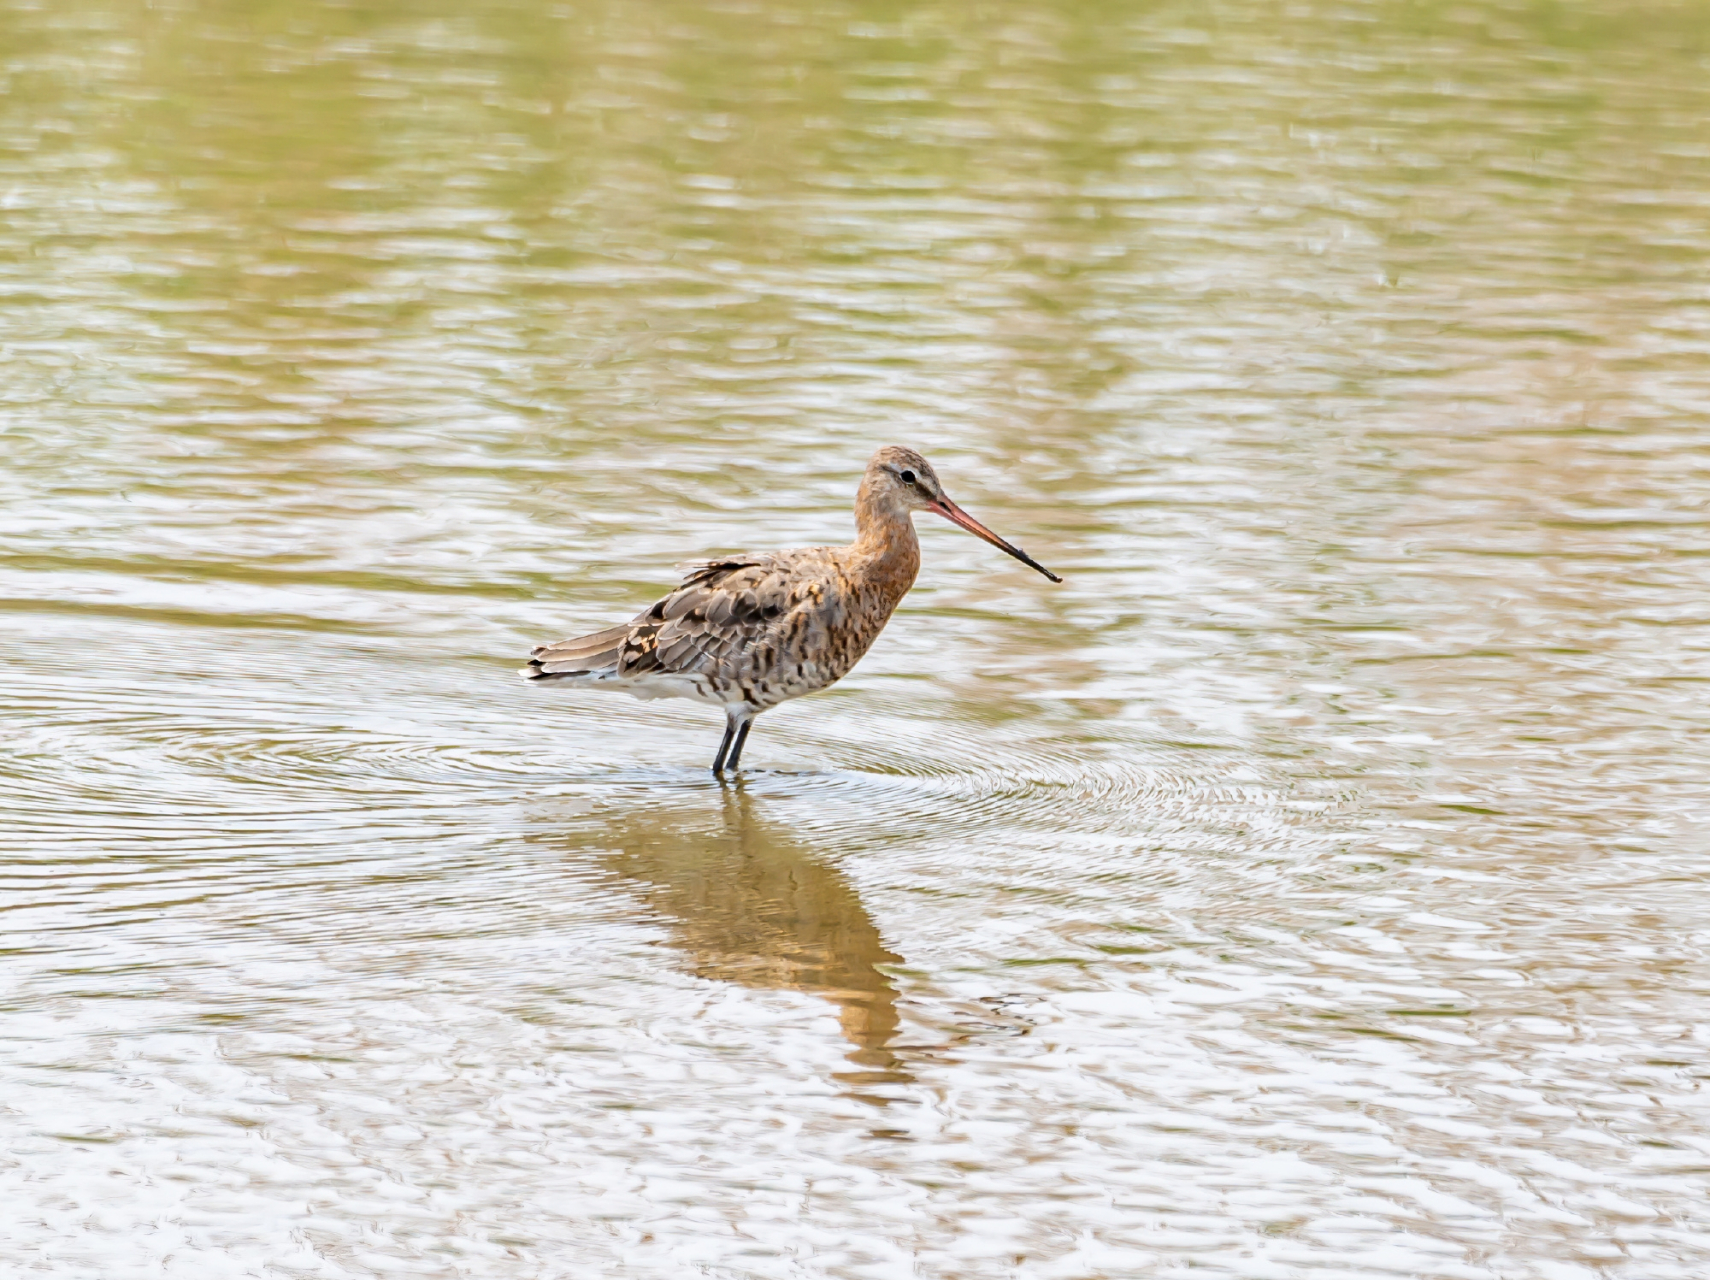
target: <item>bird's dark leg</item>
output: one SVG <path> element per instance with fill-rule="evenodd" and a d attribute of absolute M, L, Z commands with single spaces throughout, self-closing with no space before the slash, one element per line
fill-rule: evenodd
<path fill-rule="evenodd" d="M 712 766 L 712 771 L 715 775 L 723 773 L 726 765 L 726 759 L 737 731 L 737 721 L 732 718 L 727 721 L 727 727 Z M 733 758 L 730 763 L 734 767 L 735 762 Z"/>
<path fill-rule="evenodd" d="M 753 721 L 750 717 L 742 721 L 738 730 L 730 752 L 727 764 L 730 769 L 734 771 L 738 768 L 741 755 Z"/>

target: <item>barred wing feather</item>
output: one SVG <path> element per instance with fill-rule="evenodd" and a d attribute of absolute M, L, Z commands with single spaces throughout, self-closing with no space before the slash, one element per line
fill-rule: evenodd
<path fill-rule="evenodd" d="M 693 677 L 722 699 L 768 705 L 801 691 L 804 684 L 821 684 L 801 655 L 816 652 L 813 642 L 821 637 L 840 611 L 829 549 L 815 548 L 783 556 L 758 555 L 695 563 L 679 586 L 626 625 L 534 649 L 526 678 L 595 677 L 621 682 L 666 676 Z"/>

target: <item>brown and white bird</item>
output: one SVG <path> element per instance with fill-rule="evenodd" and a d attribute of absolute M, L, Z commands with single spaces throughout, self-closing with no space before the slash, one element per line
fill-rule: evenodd
<path fill-rule="evenodd" d="M 855 500 L 856 541 L 848 545 L 735 556 L 694 564 L 680 586 L 625 625 L 535 648 L 520 676 L 531 681 L 563 681 L 573 686 L 623 691 L 640 698 L 682 697 L 724 708 L 727 728 L 712 767 L 714 774 L 737 768 L 754 717 L 784 701 L 827 688 L 845 675 L 868 650 L 915 579 L 921 562 L 912 513 L 931 510 L 1058 582 L 1062 579 L 978 522 L 948 498 L 930 464 L 912 449 L 887 445 L 868 464 Z"/>

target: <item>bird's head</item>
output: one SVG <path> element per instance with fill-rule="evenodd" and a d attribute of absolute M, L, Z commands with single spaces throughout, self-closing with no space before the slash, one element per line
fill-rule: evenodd
<path fill-rule="evenodd" d="M 923 510 L 934 512 L 995 546 L 1057 583 L 1063 580 L 1035 561 L 1022 550 L 992 532 L 949 499 L 930 463 L 915 450 L 893 445 L 880 448 L 869 462 L 862 484 L 863 496 L 867 501 L 900 515 Z"/>

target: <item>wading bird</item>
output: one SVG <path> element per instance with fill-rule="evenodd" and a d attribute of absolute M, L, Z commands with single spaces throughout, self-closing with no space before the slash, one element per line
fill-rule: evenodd
<path fill-rule="evenodd" d="M 531 681 L 561 681 L 580 687 L 625 691 L 639 698 L 684 697 L 724 708 L 728 725 L 711 770 L 737 769 L 752 722 L 759 713 L 792 698 L 822 690 L 843 677 L 868 650 L 915 579 L 921 562 L 912 512 L 931 510 L 1059 583 L 1061 579 L 973 518 L 948 498 L 930 464 L 914 450 L 889 445 L 877 451 L 867 467 L 855 500 L 856 540 L 846 547 L 819 547 L 730 557 L 694 564 L 680 586 L 625 625 L 535 648 L 520 676 Z"/>

